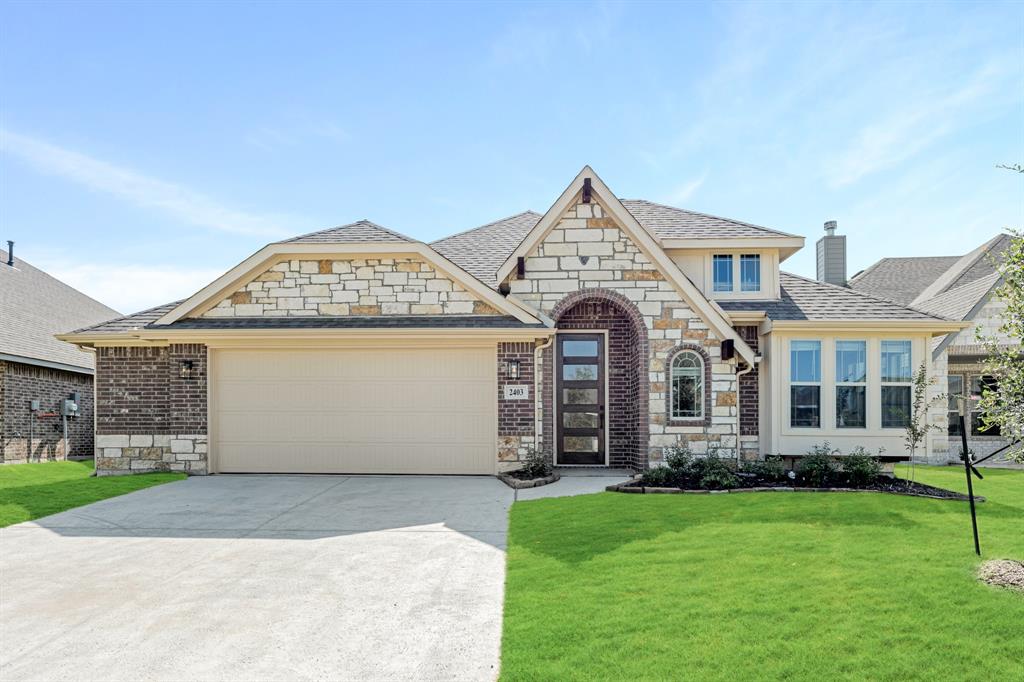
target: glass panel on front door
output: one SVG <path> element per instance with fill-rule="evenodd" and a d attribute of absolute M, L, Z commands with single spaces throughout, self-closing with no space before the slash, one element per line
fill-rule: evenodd
<path fill-rule="evenodd" d="M 556 342 L 557 382 L 556 392 L 558 413 L 556 446 L 557 450 L 557 463 L 564 465 L 605 465 L 605 393 L 604 336 L 599 334 L 559 334 Z"/>

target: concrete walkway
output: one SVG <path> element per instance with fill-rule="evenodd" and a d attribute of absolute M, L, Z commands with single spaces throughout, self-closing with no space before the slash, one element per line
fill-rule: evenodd
<path fill-rule="evenodd" d="M 487 680 L 496 678 L 499 663 L 507 515 L 516 493 L 491 477 L 214 476 L 193 478 L 122 496 L 0 531 L 0 680 L 286 680 L 347 679 Z M 519 499 L 596 492 L 625 476 L 564 474 L 555 485 L 519 492 Z"/>

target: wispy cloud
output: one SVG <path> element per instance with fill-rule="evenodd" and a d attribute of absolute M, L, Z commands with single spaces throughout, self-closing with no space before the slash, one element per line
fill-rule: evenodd
<path fill-rule="evenodd" d="M 43 260 L 33 263 L 51 275 L 103 303 L 126 314 L 188 297 L 224 273 L 220 269 L 183 267 L 160 265 L 156 266 L 137 264 L 94 264 L 77 262 L 65 259 Z"/>
<path fill-rule="evenodd" d="M 668 201 L 673 204 L 681 204 L 687 202 L 700 188 L 704 183 L 707 178 L 708 173 L 705 171 L 701 176 L 688 181 L 675 188 L 668 197 Z"/>
<path fill-rule="evenodd" d="M 274 237 L 283 235 L 284 218 L 249 213 L 226 207 L 210 197 L 186 187 L 145 175 L 129 168 L 121 167 L 93 157 L 6 129 L 0 129 L 0 151 L 19 158 L 42 172 L 62 177 L 93 190 L 113 195 L 138 206 L 158 210 L 191 224 L 233 233 Z"/>
<path fill-rule="evenodd" d="M 325 141 L 340 144 L 348 143 L 352 136 L 341 126 L 331 121 L 321 122 L 308 121 L 285 127 L 271 126 L 260 126 L 248 132 L 245 136 L 245 142 L 251 145 L 267 151 L 285 147 L 294 146 L 305 140 Z"/>
<path fill-rule="evenodd" d="M 491 43 L 491 61 L 498 66 L 517 66 L 525 64 L 543 65 L 548 63 L 553 55 L 562 50 L 574 54 L 589 54 L 607 41 L 626 7 L 619 2 L 600 2 L 588 6 L 583 10 L 577 5 L 571 5 L 569 10 L 573 15 L 585 10 L 588 16 L 586 23 L 574 22 L 562 12 L 540 11 L 531 8 L 524 15 L 504 26 Z"/>

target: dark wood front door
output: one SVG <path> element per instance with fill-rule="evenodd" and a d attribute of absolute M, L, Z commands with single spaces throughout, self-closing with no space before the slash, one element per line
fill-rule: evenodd
<path fill-rule="evenodd" d="M 557 339 L 556 377 L 557 427 L 557 463 L 576 465 L 605 465 L 605 387 L 604 336 L 600 334 L 558 334 Z"/>

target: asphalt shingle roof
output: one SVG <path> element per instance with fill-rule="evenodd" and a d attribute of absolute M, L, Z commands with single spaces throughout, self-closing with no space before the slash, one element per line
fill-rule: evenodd
<path fill-rule="evenodd" d="M 974 280 L 957 288 L 948 290 L 917 305 L 920 310 L 955 320 L 964 320 L 975 306 L 991 289 L 1000 279 L 999 273 L 994 271 L 990 274 Z"/>
<path fill-rule="evenodd" d="M 855 276 L 848 282 L 852 289 L 908 305 L 942 274 L 960 260 L 959 256 L 939 257 L 884 258 Z"/>
<path fill-rule="evenodd" d="M 621 200 L 621 202 L 643 227 L 660 239 L 761 237 L 759 238 L 785 237 L 799 237 L 791 234 L 735 220 L 697 212 L 644 200 Z"/>
<path fill-rule="evenodd" d="M 343 242 L 354 243 L 377 242 L 410 242 L 415 241 L 406 236 L 383 227 L 368 220 L 361 220 L 350 224 L 326 229 L 283 240 L 287 243 L 322 243 Z"/>
<path fill-rule="evenodd" d="M 499 328 L 544 327 L 541 323 L 527 324 L 512 316 L 486 315 L 418 315 L 400 316 L 382 315 L 380 316 L 316 317 L 231 318 L 186 318 L 167 325 L 151 325 L 151 329 L 295 329 L 326 328 L 351 329 L 374 328 Z"/>
<path fill-rule="evenodd" d="M 119 315 L 119 313 L 16 257 L 14 267 L 7 265 L 8 253 L 0 249 L 0 354 L 22 357 L 88 369 L 94 369 L 94 355 L 71 344 L 54 338 L 54 334 L 63 333 L 73 328 L 96 323 Z"/>
<path fill-rule="evenodd" d="M 943 320 L 943 317 L 907 307 L 898 303 L 846 288 L 805 278 L 790 273 L 780 272 L 781 299 L 777 301 L 717 301 L 725 311 L 764 311 L 772 320 L 845 320 L 849 319 L 864 320 Z"/>
<path fill-rule="evenodd" d="M 497 286 L 495 279 L 496 272 L 537 223 L 542 216 L 532 211 L 527 211 L 433 242 L 430 246 L 444 256 L 492 288 Z"/>

